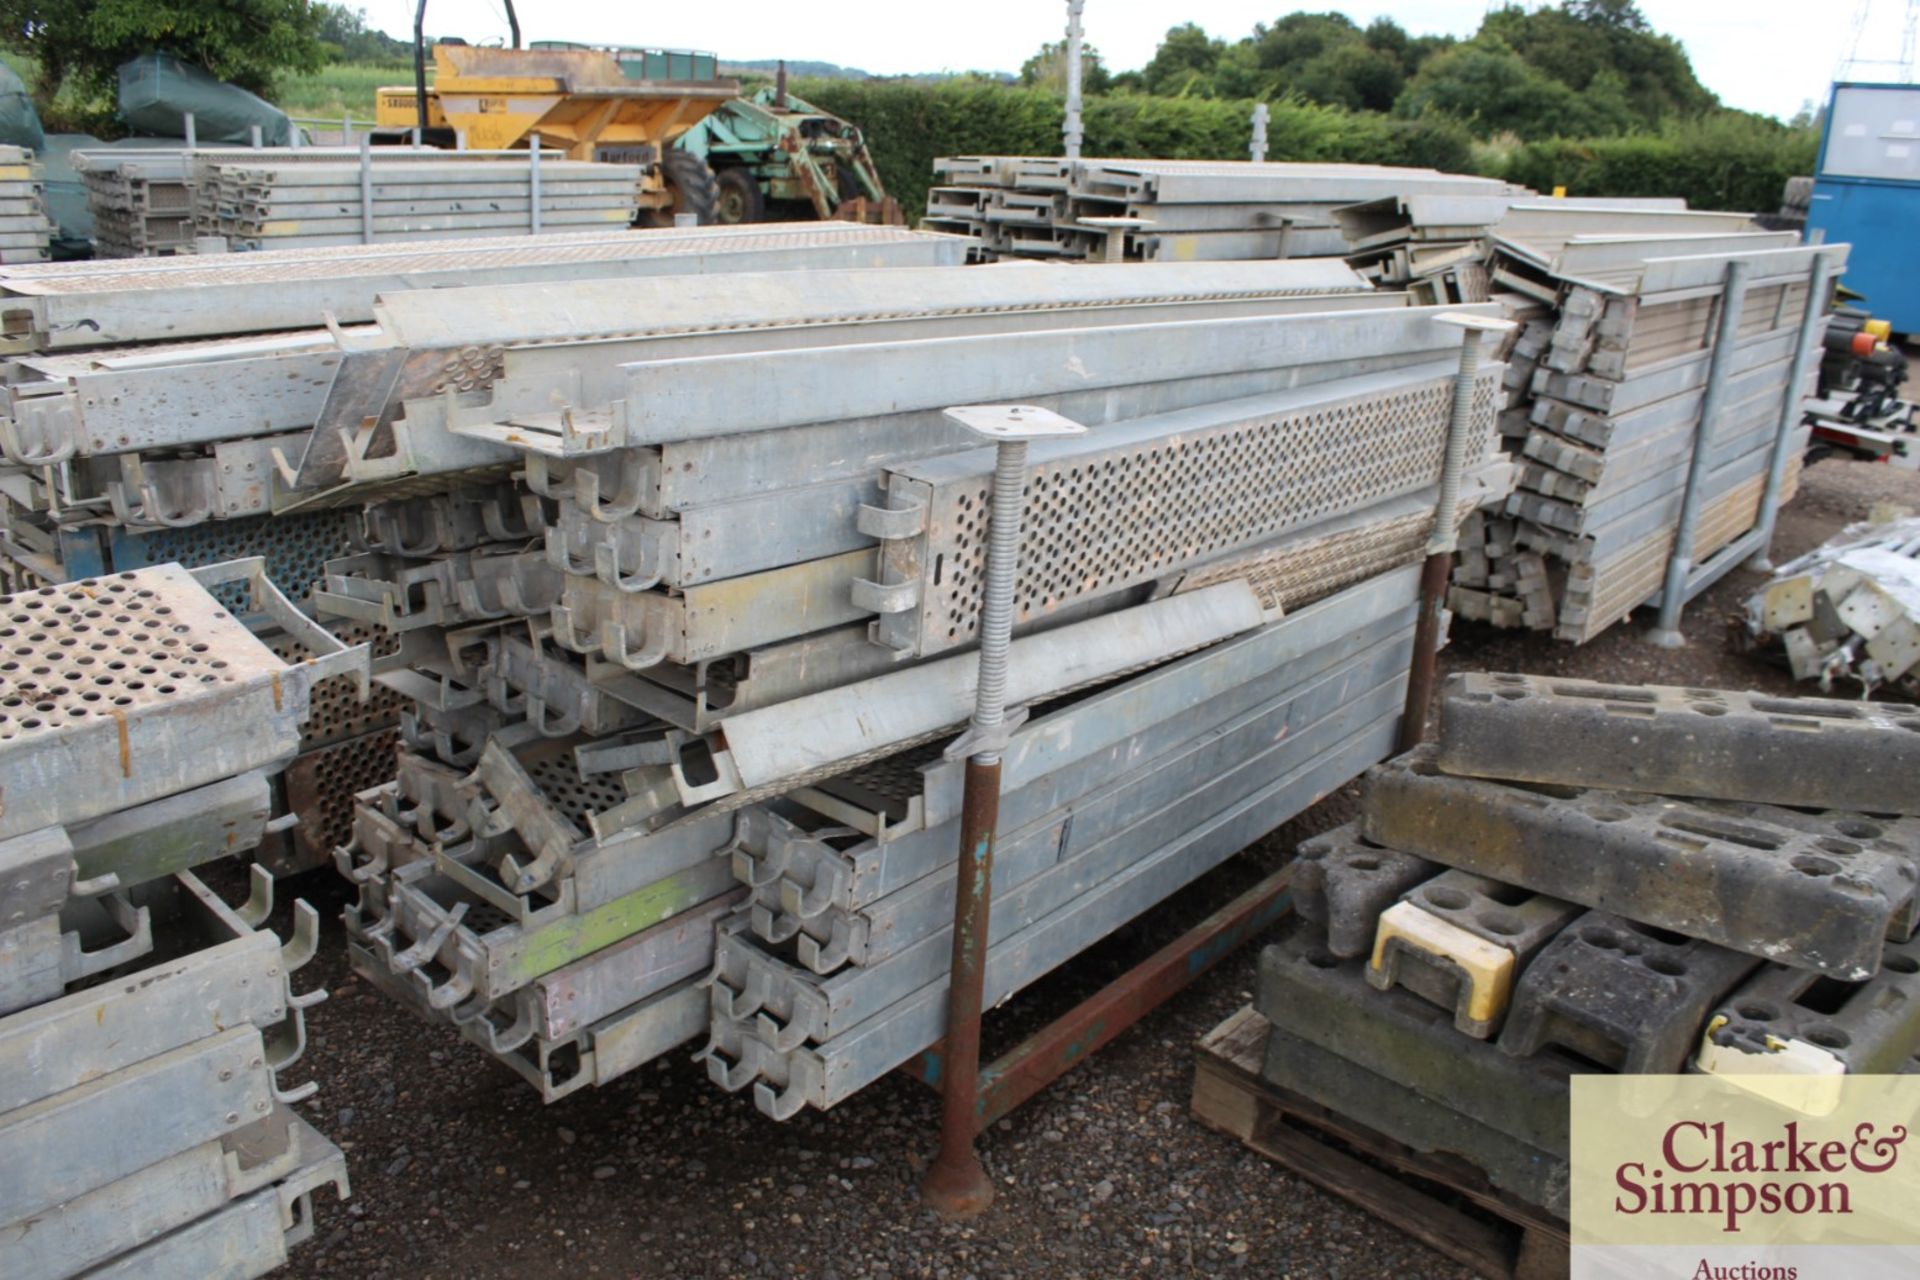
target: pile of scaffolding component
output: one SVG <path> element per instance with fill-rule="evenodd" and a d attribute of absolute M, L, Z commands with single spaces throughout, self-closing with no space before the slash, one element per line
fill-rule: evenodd
<path fill-rule="evenodd" d="M 95 255 L 102 258 L 160 257 L 192 253 L 196 234 L 192 154 L 182 148 L 113 149 L 73 151 L 70 161 L 83 180 L 93 224 Z"/>
<path fill-rule="evenodd" d="M 833 1104 L 931 1045 L 942 1033 L 960 781 L 943 750 L 971 709 L 986 490 L 994 456 L 942 410 L 997 399 L 1044 406 L 1093 429 L 1033 449 L 1008 698 L 1034 711 L 1006 748 L 1007 793 L 988 984 L 991 999 L 1020 989 L 1388 753 L 1404 697 L 1421 559 L 1434 528 L 1462 339 L 1456 316 L 1371 290 L 1341 263 L 1032 266 L 621 283 L 590 304 L 528 288 L 387 296 L 381 331 L 406 338 L 402 369 L 441 370 L 450 350 L 497 342 L 507 353 L 483 395 L 457 397 L 409 373 L 357 409 L 423 459 L 456 444 L 489 472 L 440 472 L 445 491 L 376 502 L 365 517 L 369 552 L 329 565 L 315 607 L 396 637 L 381 678 L 407 697 L 399 777 L 363 796 L 340 867 L 361 889 L 348 921 L 356 970 L 524 1074 L 549 1099 L 610 1079 L 703 1034 L 711 1076 L 779 1118 Z M 1512 471 L 1492 442 L 1500 369 L 1486 364 L 1468 401 L 1455 520 L 1505 495 Z M 635 334 L 629 316 L 663 317 Z"/>
<path fill-rule="evenodd" d="M 629 226 L 635 217 L 642 174 L 641 166 L 533 157 L 533 152 L 477 153 L 426 150 L 370 159 L 373 153 L 329 163 L 299 153 L 293 162 L 269 156 L 198 166 L 199 234 L 223 236 L 231 249 L 273 249 L 437 240 L 482 235 L 601 230 Z"/>
<path fill-rule="evenodd" d="M 45 262 L 54 229 L 47 212 L 41 166 L 31 150 L 15 146 L 0 146 L 0 264 Z"/>
<path fill-rule="evenodd" d="M 230 249 L 293 249 L 490 236 L 602 231 L 629 226 L 636 212 L 641 172 L 638 166 L 566 160 L 549 151 L 447 151 L 430 148 L 178 148 L 95 149 L 75 153 L 74 163 L 85 179 L 101 257 L 151 257 L 193 252 L 196 237 L 222 237 Z"/>
<path fill-rule="evenodd" d="M 1888 1074 L 1920 1069 L 1919 800 L 1911 784 L 1920 743 L 1901 719 L 1916 708 L 1476 673 L 1451 677 L 1442 690 L 1440 739 L 1368 772 L 1358 821 L 1300 846 L 1293 888 L 1301 925 L 1262 955 L 1257 1006 L 1271 1024 L 1267 1079 L 1403 1145 L 1465 1158 L 1497 1191 L 1566 1218 L 1569 1080 L 1574 1074 L 1711 1072 L 1735 1084 L 1760 1075 Z"/>
<path fill-rule="evenodd" d="M 1780 644 L 1795 679 L 1818 681 L 1822 690 L 1831 690 L 1837 681 L 1856 682 L 1864 695 L 1888 686 L 1911 694 L 1920 693 L 1920 520 L 1912 517 L 1850 526 L 1826 544 L 1781 567 L 1747 602 L 1746 629 L 1754 645 Z"/>
<path fill-rule="evenodd" d="M 1105 261 L 1173 261 L 1293 258 L 1342 255 L 1349 249 L 1333 212 L 1343 206 L 1392 197 L 1423 195 L 1497 198 L 1529 193 L 1497 180 L 1425 169 L 1367 165 L 978 156 L 937 158 L 923 228 L 970 236 L 976 261 L 1023 258 Z"/>
<path fill-rule="evenodd" d="M 1557 210 L 1685 211 L 1686 201 L 1676 198 L 1556 198 L 1544 201 L 1530 192 L 1509 189 L 1505 194 L 1397 194 L 1332 210 L 1332 217 L 1344 237 L 1346 259 L 1360 274 L 1384 288 L 1404 289 L 1422 304 L 1485 301 L 1490 289 L 1490 232 L 1515 206 Z"/>
<path fill-rule="evenodd" d="M 1509 396 L 1500 429 L 1523 469 L 1506 508 L 1467 525 L 1448 603 L 1460 616 L 1501 626 L 1546 631 L 1582 644 L 1661 596 L 1670 561 L 1688 561 L 1681 596 L 1691 598 L 1753 552 L 1765 550 L 1775 511 L 1796 489 L 1807 432 L 1801 420 L 1833 281 L 1844 264 L 1846 246 L 1800 247 L 1791 234 L 1755 232 L 1746 215 L 1554 202 L 1474 205 L 1497 220 L 1468 237 L 1473 203 L 1407 201 L 1364 217 L 1344 210 L 1360 263 L 1425 295 L 1453 296 L 1478 245 L 1492 292 L 1519 326 L 1506 353 Z M 1437 267 L 1392 237 L 1422 227 L 1436 228 Z M 1390 224 L 1374 245 L 1361 235 L 1381 221 Z"/>
<path fill-rule="evenodd" d="M 6 792 L 0 815 L 0 955 L 0 1156 L 9 1172 L 0 1190 L 0 1271 L 13 1278 L 113 1274 L 261 1276 L 311 1232 L 310 1193 L 326 1184 L 348 1191 L 343 1156 L 290 1109 L 318 1088 L 282 1083 L 304 1048 L 303 1011 L 326 993 L 295 994 L 289 981 L 317 946 L 318 914 L 298 902 L 291 944 L 258 929 L 272 908 L 271 879 L 256 866 L 251 898 L 236 910 L 199 880 L 195 869 L 252 849 L 276 826 L 268 779 L 294 756 L 319 683 L 355 674 L 366 689 L 367 649 L 345 647 L 291 607 L 252 560 L 190 573 L 176 566 L 121 573 L 0 597 L 0 772 Z M 310 646 L 312 659 L 288 665 L 215 600 L 213 589 L 235 589 Z"/>
<path fill-rule="evenodd" d="M 50 264 L 0 271 L 0 313 L 6 316 L 8 396 L 0 431 L 0 583 L 12 590 L 167 562 L 201 565 L 241 556 L 263 555 L 276 584 L 304 607 L 327 562 L 373 546 L 420 547 L 433 530 L 377 528 L 373 544 L 362 534 L 360 491 L 336 484 L 302 490 L 292 484 L 330 399 L 365 387 L 355 344 L 379 341 L 374 302 L 381 292 L 451 299 L 454 285 L 560 286 L 540 296 L 561 312 L 625 277 L 810 269 L 826 276 L 863 274 L 855 268 L 959 263 L 961 241 L 892 228 L 812 223 L 788 228 L 720 228 L 325 249 L 142 262 Z M 307 724 L 301 758 L 274 781 L 302 822 L 263 845 L 261 860 L 278 871 L 322 863 L 351 835 L 352 795 L 391 777 L 399 695 L 386 691 L 366 702 L 327 696 Z M 505 353 L 497 346 L 477 349 L 470 369 L 464 351 L 442 352 L 440 380 L 473 391 Z M 370 465 L 393 487 L 446 488 L 453 479 L 417 482 L 376 456 Z M 489 295 L 497 319 L 536 294 Z M 653 316 L 671 314 L 674 290 L 662 289 L 646 302 Z M 635 313 L 605 308 L 605 331 L 631 326 Z M 374 635 L 364 624 L 341 622 L 334 629 L 357 643 Z M 291 637 L 267 637 L 290 661 L 305 655 Z M 311 329 L 313 317 L 329 313 L 338 321 L 334 331 Z M 493 450 L 495 473 L 512 464 L 511 450 Z M 498 529 L 523 528 L 517 514 Z"/>

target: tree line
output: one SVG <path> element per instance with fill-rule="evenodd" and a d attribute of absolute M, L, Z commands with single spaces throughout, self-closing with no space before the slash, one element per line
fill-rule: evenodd
<path fill-rule="evenodd" d="M 1699 82 L 1679 41 L 1653 30 L 1633 0 L 1568 0 L 1556 6 L 1527 9 L 1512 5 L 1490 11 L 1473 37 L 1414 36 L 1385 16 L 1362 28 L 1343 13 L 1294 11 L 1232 42 L 1212 36 L 1192 21 L 1170 28 L 1145 68 L 1111 73 L 1094 52 L 1083 61 L 1083 82 L 1088 93 L 1136 93 L 1158 97 L 1301 102 L 1417 119 L 1435 112 L 1457 121 L 1479 139 L 1509 133 L 1522 139 L 1617 136 L 1656 129 L 1668 121 L 1697 117 L 1721 109 L 1717 97 Z M 1022 84 L 1057 89 L 1064 80 L 1062 41 L 1040 49 L 1021 69 Z"/>

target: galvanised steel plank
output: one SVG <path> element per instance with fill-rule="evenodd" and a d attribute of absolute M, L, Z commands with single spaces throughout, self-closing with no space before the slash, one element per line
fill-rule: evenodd
<path fill-rule="evenodd" d="M 285 1106 L 276 1106 L 274 1114 L 221 1140 L 210 1141 L 156 1163 L 31 1218 L 0 1229 L 0 1261 L 11 1280 L 59 1280 L 146 1245 L 153 1240 L 295 1172 L 317 1152 L 331 1150 L 313 1129 Z"/>
<path fill-rule="evenodd" d="M 252 1280 L 286 1263 L 289 1247 L 309 1239 L 313 1228 L 311 1193 L 330 1183 L 342 1199 L 349 1193 L 346 1163 L 339 1150 L 316 1136 L 311 1157 L 283 1181 L 258 1191 L 89 1273 L 90 1280 L 142 1280 L 156 1276 L 221 1277 L 225 1280 Z"/>
<path fill-rule="evenodd" d="M 1102 838 L 1130 805 L 1142 804 L 1161 784 L 1151 777 L 1120 796 L 1110 795 L 1109 779 L 1134 775 L 1140 761 L 1164 759 L 1203 736 L 1206 748 L 1256 712 L 1264 722 L 1283 717 L 1275 736 L 1301 732 L 1351 694 L 1356 672 L 1405 660 L 1404 632 L 1413 622 L 1408 608 L 1281 667 L 1259 672 L 1223 694 L 1207 695 L 1210 670 L 1182 663 L 1169 677 L 1192 690 L 1191 702 L 1146 712 L 1135 699 L 1130 716 L 1106 694 L 1054 713 L 1014 739 L 1015 746 L 1041 735 L 1073 750 L 1024 760 L 1023 772 L 1008 784 L 1002 810 L 1004 868 L 996 861 L 996 883 L 1015 884 L 1035 857 L 1041 869 L 1073 849 Z M 755 933 L 772 942 L 800 933 L 800 959 L 823 973 L 845 960 L 875 957 L 899 943 L 896 913 L 928 895 L 948 894 L 955 849 L 954 818 L 944 815 L 900 836 L 883 829 L 870 841 L 840 851 L 816 839 L 759 842 L 751 829 L 742 845 L 751 857 L 735 856 L 736 875 L 756 886 Z M 947 762 L 935 762 L 920 777 L 928 791 Z M 876 893 L 880 872 L 898 888 Z M 817 803 L 803 792 L 789 797 L 806 806 Z M 1196 735 L 1194 725 L 1215 726 Z"/>
<path fill-rule="evenodd" d="M 1525 786 L 1446 775 L 1429 745 L 1369 772 L 1362 814 L 1367 838 L 1451 866 L 1729 948 L 1858 981 L 1877 972 L 1883 941 L 1895 919 L 1905 919 L 1916 890 L 1912 853 L 1861 842 L 1839 842 L 1755 815 L 1739 819 L 1680 800 L 1633 792 L 1563 786 L 1546 795 Z"/>
<path fill-rule="evenodd" d="M 1752 693 L 1655 685 L 1623 687 L 1600 682 L 1461 672 L 1448 678 L 1442 690 L 1437 762 L 1448 773 L 1802 807 L 1855 809 L 1869 812 L 1920 814 L 1920 706 L 1814 698 L 1771 698 Z"/>
<path fill-rule="evenodd" d="M 724 746 L 712 754 L 727 794 L 786 788 L 852 768 L 863 760 L 891 754 L 961 722 L 971 703 L 977 664 L 966 658 L 951 658 L 729 718 L 724 727 Z M 1163 661 L 1260 625 L 1264 616 L 1246 585 L 1236 581 L 1016 639 L 1008 698 L 1016 705 Z"/>
<path fill-rule="evenodd" d="M 277 939 L 266 933 L 254 933 L 169 961 L 165 961 L 0 1019 L 0 1113 L 7 1113 L 189 1044 L 210 1027 L 272 1027 L 286 1018 L 286 968 Z"/>
<path fill-rule="evenodd" d="M 1543 368 L 1535 371 L 1532 394 L 1569 402 L 1601 414 L 1620 415 L 1705 385 L 1709 352 L 1699 351 L 1635 373 L 1631 378 L 1617 381 L 1580 374 L 1562 374 Z M 1733 376 L 1760 366 L 1789 361 L 1798 329 L 1783 328 L 1741 342 L 1729 358 L 1728 373 Z"/>
<path fill-rule="evenodd" d="M 673 593 L 660 589 L 631 592 L 592 577 L 566 574 L 560 602 L 550 610 L 554 637 L 558 644 L 577 653 L 595 653 L 629 670 L 642 670 L 666 660 L 684 664 L 721 656 L 849 623 L 872 612 L 855 603 L 854 583 L 874 575 L 878 552 L 866 548 L 827 558 L 693 586 Z"/>
<path fill-rule="evenodd" d="M 1398 713 L 1362 730 L 1303 769 L 1281 777 L 1232 808 L 1186 830 L 1174 844 L 1139 863 L 1126 874 L 1003 942 L 988 955 L 985 998 L 990 1004 L 1016 992 L 1342 784 L 1391 749 Z M 778 1119 L 789 1118 L 807 1104 L 828 1109 L 941 1038 L 947 983 L 942 978 L 829 1044 L 773 1054 L 755 1048 L 763 1042 L 725 1018 L 715 1018 L 709 1031 L 713 1041 L 706 1053 L 710 1076 L 733 1092 L 753 1084 L 756 1107 Z M 749 1054 L 745 1061 L 727 1062 L 737 1051 Z"/>
<path fill-rule="evenodd" d="M 1322 384 L 1310 389 L 1139 419 L 1067 441 L 1041 442 L 1031 448 L 1015 613 L 1016 624 L 1032 622 L 1073 601 L 1113 594 L 1295 529 L 1431 485 L 1440 471 L 1454 384 L 1450 362 Z M 883 607 L 875 639 L 919 657 L 973 642 L 977 626 L 992 452 L 975 450 L 889 469 L 887 507 L 868 527 L 883 535 L 879 586 L 906 597 L 900 608 Z M 1466 456 L 1477 460 L 1488 448 L 1501 366 L 1490 366 L 1477 386 Z M 1297 469 L 1301 482 L 1274 486 L 1272 475 Z"/>
<path fill-rule="evenodd" d="M 732 871 L 725 859 L 712 859 L 659 878 L 634 892 L 590 910 L 570 913 L 527 927 L 472 909 L 472 898 L 462 900 L 456 885 L 425 861 L 396 870 L 385 887 L 384 917 L 371 923 L 358 913 L 348 926 L 389 972 L 403 975 L 427 989 L 435 1009 L 449 1010 L 475 997 L 488 1002 L 500 999 L 542 976 L 733 889 Z M 448 976 L 436 982 L 425 969 L 435 959 Z M 483 922 L 472 927 L 462 923 L 470 912 Z"/>
<path fill-rule="evenodd" d="M 267 1116 L 273 1107 L 274 1086 L 259 1028 L 244 1024 L 102 1075 L 83 1078 L 83 1082 L 0 1115 L 0 1154 L 10 1174 L 0 1185 L 0 1222 L 12 1223 L 37 1214 L 189 1148 L 222 1137 Z M 205 1030 L 212 1024 L 202 1021 L 194 1029 Z"/>
<path fill-rule="evenodd" d="M 0 836 L 116 812 L 205 783 L 281 763 L 296 754 L 313 682 L 365 666 L 366 648 L 347 649 L 278 598 L 283 624 L 307 637 L 321 657 L 290 667 L 214 601 L 206 586 L 253 574 L 256 590 L 278 597 L 253 560 L 191 573 L 175 565 L 88 579 L 0 599 L 0 637 L 16 670 L 0 673 L 0 771 L 6 780 Z"/>
<path fill-rule="evenodd" d="M 659 923 L 586 958 L 535 979 L 523 992 L 535 1010 L 536 1034 L 548 1040 L 566 1040 L 637 1002 L 684 980 L 706 974 L 712 968 L 715 928 L 748 894 L 744 886 Z"/>
<path fill-rule="evenodd" d="M 1006 790 L 1003 824 L 1010 830 L 1035 822 L 1126 762 L 1143 725 L 1165 726 L 1177 734 L 1179 713 L 1229 703 L 1244 688 L 1283 690 L 1297 677 L 1320 670 L 1338 654 L 1363 648 L 1412 620 L 1417 572 L 1407 568 L 1388 574 L 1237 638 L 1148 671 L 1063 710 L 1034 719 L 1016 731 L 1002 755 Z M 772 887 L 775 902 L 784 893 L 853 911 L 920 879 L 955 858 L 955 844 L 941 833 L 959 816 L 960 762 L 939 762 L 927 770 L 922 784 L 926 829 L 892 839 L 867 841 L 841 854 L 813 841 L 797 845 L 788 864 L 742 867 L 743 878 Z"/>
<path fill-rule="evenodd" d="M 1600 451 L 1630 444 L 1669 429 L 1697 421 L 1702 389 L 1694 388 L 1640 409 L 1615 415 L 1598 414 L 1546 397 L 1534 398 L 1529 421 L 1551 432 Z M 1756 366 L 1728 379 L 1727 392 L 1730 403 L 1741 403 L 1764 394 L 1780 395 L 1786 384 L 1786 364 L 1784 359 Z"/>
<path fill-rule="evenodd" d="M 79 876 L 86 880 L 114 874 L 122 886 L 131 886 L 257 847 L 274 808 L 267 773 L 255 771 L 106 816 L 68 830 Z"/>
<path fill-rule="evenodd" d="M 1206 804 L 1227 805 L 1263 781 L 1262 769 L 1291 767 L 1389 709 L 1411 654 L 1411 631 L 1404 631 L 1333 671 L 1227 719 L 1192 717 L 1212 729 L 1154 755 L 1135 754 L 1142 766 L 1093 785 L 1037 823 L 1006 833 L 997 852 L 993 887 L 997 905 L 994 937 L 1005 936 L 1130 864 L 1152 822 L 1190 822 L 1199 812 L 1195 778 L 1205 778 Z M 849 916 L 829 909 L 799 924 L 822 945 L 813 954 L 840 953 L 856 967 L 889 969 L 889 983 L 901 982 L 901 973 L 920 973 L 901 994 L 931 980 L 941 967 L 942 945 L 950 952 L 955 872 L 951 861 L 945 867 Z M 836 1009 L 838 978 L 827 981 L 829 1013 Z M 815 964 L 803 943 L 800 960 L 821 973 L 835 966 Z M 911 964 L 896 960 L 910 950 L 918 957 Z M 1245 772 L 1249 760 L 1261 760 L 1260 770 Z M 834 921 L 839 920 L 846 936 L 835 936 Z"/>
<path fill-rule="evenodd" d="M 630 494 L 640 513 L 658 519 L 671 518 L 676 512 L 827 481 L 877 476 L 890 463 L 975 448 L 978 438 L 944 419 L 941 406 L 926 410 L 815 424 L 791 430 L 708 437 L 563 463 L 532 452 L 525 457 L 531 474 L 548 467 L 577 491 L 579 474 L 587 473 L 593 497 L 577 500 L 591 509 L 601 494 Z M 1418 352 L 1395 353 L 1365 359 L 1332 357 L 1319 363 L 1277 369 L 1257 366 L 1226 374 L 1160 380 L 1158 368 L 1135 372 L 1154 375 L 1153 380 L 1087 391 L 1069 389 L 1031 398 L 1031 402 L 1091 426 L 1406 367 L 1424 359 Z M 1390 295 L 1381 305 L 1398 307 L 1400 295 Z"/>
<path fill-rule="evenodd" d="M 578 427 L 558 441 L 558 448 L 590 452 L 716 435 L 779 429 L 826 420 L 975 403 L 1018 402 L 1071 384 L 1082 390 L 1135 384 L 1145 368 L 1163 380 L 1418 351 L 1437 356 L 1459 345 L 1453 329 L 1435 320 L 1443 311 L 1497 317 L 1493 303 L 1461 306 L 1299 314 L 1211 321 L 1202 320 L 822 347 L 813 350 L 649 361 L 628 367 L 629 390 L 616 411 L 591 430 Z"/>

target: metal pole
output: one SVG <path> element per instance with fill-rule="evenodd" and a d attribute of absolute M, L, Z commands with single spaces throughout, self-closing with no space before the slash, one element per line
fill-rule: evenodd
<path fill-rule="evenodd" d="M 341 146 L 351 145 L 353 140 L 352 118 L 350 111 L 343 112 L 342 123 L 342 133 Z"/>
<path fill-rule="evenodd" d="M 186 111 L 183 116 L 185 146 L 188 151 L 195 150 L 197 143 L 195 114 Z"/>
<path fill-rule="evenodd" d="M 996 441 L 997 456 L 989 509 L 990 520 L 980 625 L 976 703 L 969 730 L 954 747 L 970 752 L 964 775 L 948 1001 L 940 1147 L 922 1183 L 922 1199 L 943 1218 L 960 1219 L 975 1217 L 991 1204 L 994 1192 L 977 1155 L 980 1028 L 990 926 L 992 874 L 1000 803 L 1002 752 L 1011 728 L 1005 702 L 1029 438 L 1083 433 L 1086 428 L 1033 406 L 972 406 L 948 411 L 948 418 Z"/>
<path fill-rule="evenodd" d="M 1457 541 L 1456 522 L 1461 478 L 1472 417 L 1484 333 L 1511 328 L 1511 323 L 1463 314 L 1448 314 L 1437 318 L 1442 322 L 1462 325 L 1463 331 L 1450 411 L 1437 501 L 1421 573 L 1419 603 L 1409 677 L 1396 751 L 1405 752 L 1422 741 L 1436 673 L 1440 633 L 1452 560 Z"/>
<path fill-rule="evenodd" d="M 1252 116 L 1252 136 L 1249 150 L 1250 160 L 1255 163 L 1265 162 L 1268 143 L 1267 127 L 1270 115 L 1268 105 L 1263 102 L 1255 105 Z"/>
<path fill-rule="evenodd" d="M 532 234 L 538 235 L 541 231 L 541 135 L 536 131 L 530 137 L 529 183 L 530 195 L 530 229 Z"/>
<path fill-rule="evenodd" d="M 1081 115 L 1082 109 L 1082 28 L 1080 20 L 1084 9 L 1084 0 L 1067 0 L 1068 22 L 1066 29 L 1066 102 L 1063 129 L 1063 157 L 1069 160 L 1080 159 L 1083 136 Z"/>
<path fill-rule="evenodd" d="M 367 135 L 362 137 L 359 155 L 359 167 L 361 207 L 362 243 L 372 243 L 374 238 L 373 186 L 371 154 L 371 136 Z"/>
<path fill-rule="evenodd" d="M 424 18 L 428 0 L 418 0 L 414 24 L 414 42 L 413 55 L 416 98 L 416 124 L 424 132 L 429 126 L 429 117 L 425 65 Z"/>
<path fill-rule="evenodd" d="M 1657 627 L 1647 634 L 1650 642 L 1661 648 L 1680 648 L 1687 642 L 1678 627 L 1685 602 L 1702 492 L 1714 431 L 1738 334 L 1750 263 L 1736 258 L 1728 263 L 1713 348 L 1696 427 L 1673 548 L 1666 569 Z"/>
<path fill-rule="evenodd" d="M 263 134 L 262 127 L 257 123 L 250 126 L 249 131 L 249 138 L 250 148 L 259 149 L 263 146 Z"/>
<path fill-rule="evenodd" d="M 1832 260 L 1826 253 L 1815 254 L 1809 277 L 1806 308 L 1798 335 L 1798 341 L 1790 371 L 1759 514 L 1758 545 L 1744 567 L 1756 572 L 1772 572 L 1770 548 L 1793 435 L 1803 415 L 1804 383 L 1819 345 L 1826 318 L 1825 300 L 1832 271 Z"/>

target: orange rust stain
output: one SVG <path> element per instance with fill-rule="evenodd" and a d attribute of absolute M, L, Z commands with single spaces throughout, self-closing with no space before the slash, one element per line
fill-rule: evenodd
<path fill-rule="evenodd" d="M 131 778 L 130 760 L 130 740 L 129 727 L 124 712 L 115 708 L 112 713 L 117 729 L 120 762 L 123 778 Z"/>
<path fill-rule="evenodd" d="M 275 672 L 272 679 L 275 712 L 282 712 L 282 685 L 279 673 Z"/>

